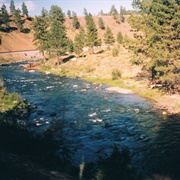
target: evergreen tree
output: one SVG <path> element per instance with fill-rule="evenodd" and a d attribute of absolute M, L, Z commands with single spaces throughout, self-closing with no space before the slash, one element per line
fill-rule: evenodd
<path fill-rule="evenodd" d="M 123 40 L 123 37 L 121 32 L 118 32 L 117 37 L 117 42 L 120 44 L 122 44 Z"/>
<path fill-rule="evenodd" d="M 111 15 L 112 15 L 116 22 L 116 23 L 120 24 L 119 15 L 117 10 L 113 4 L 109 13 Z"/>
<path fill-rule="evenodd" d="M 17 27 L 20 32 L 23 30 L 23 22 L 21 18 L 21 12 L 18 8 L 16 11 L 15 9 L 14 16 L 14 21 Z"/>
<path fill-rule="evenodd" d="M 50 19 L 53 21 L 53 20 L 57 20 L 62 22 L 60 23 L 64 23 L 65 21 L 64 13 L 63 13 L 61 8 L 59 6 L 55 5 L 54 5 L 52 6 L 51 7 L 51 8 L 49 12 Z"/>
<path fill-rule="evenodd" d="M 86 8 L 84 8 L 84 12 L 83 12 L 86 18 L 88 15 L 88 13 Z"/>
<path fill-rule="evenodd" d="M 14 14 L 16 9 L 15 10 L 15 5 L 13 0 L 11 0 L 10 3 L 10 12 Z"/>
<path fill-rule="evenodd" d="M 87 32 L 87 43 L 86 41 L 88 48 L 89 46 L 90 52 L 90 53 L 94 53 L 93 48 L 95 46 L 100 46 L 101 44 L 101 39 L 98 38 L 98 34 L 97 29 L 95 23 L 91 14 L 89 13 L 85 18 L 86 22 Z"/>
<path fill-rule="evenodd" d="M 50 42 L 49 34 L 47 30 L 48 26 L 46 19 L 43 17 L 36 16 L 33 21 L 32 24 L 32 28 L 34 32 L 34 37 L 33 41 L 35 46 L 37 46 L 37 47 L 41 53 L 42 53 L 44 62 L 46 62 L 45 51 L 48 51 L 49 49 L 49 40 Z"/>
<path fill-rule="evenodd" d="M 3 4 L 1 8 L 1 18 L 0 19 L 1 23 L 1 27 L 2 29 L 2 24 L 4 24 L 6 32 L 7 31 L 9 31 L 10 27 L 10 23 L 9 25 L 10 19 L 5 5 Z"/>
<path fill-rule="evenodd" d="M 66 52 L 67 49 L 68 39 L 66 35 L 66 29 L 64 23 L 63 23 L 57 19 L 53 21 L 51 25 L 50 34 L 51 35 L 50 38 L 51 38 L 50 43 L 51 52 L 55 55 L 57 59 L 57 63 L 59 63 L 58 60 L 58 56 Z"/>
<path fill-rule="evenodd" d="M 70 20 L 71 18 L 71 11 L 69 10 L 68 9 L 67 14 L 69 18 Z"/>
<path fill-rule="evenodd" d="M 71 53 L 74 52 L 74 44 L 72 40 L 71 39 L 67 39 L 67 51 Z"/>
<path fill-rule="evenodd" d="M 100 29 L 104 30 L 105 28 L 105 26 L 102 18 L 99 18 L 98 23 Z"/>
<path fill-rule="evenodd" d="M 83 47 L 85 46 L 85 33 L 83 28 L 80 28 L 80 29 L 79 33 L 75 36 L 74 43 L 74 51 L 78 56 L 79 58 L 80 53 L 84 52 L 83 51 Z"/>
<path fill-rule="evenodd" d="M 117 8 L 116 10 L 115 5 L 112 5 L 111 9 L 110 10 L 109 14 L 114 16 L 115 15 L 119 14 L 118 13 Z"/>
<path fill-rule="evenodd" d="M 22 14 L 27 17 L 28 17 L 28 11 L 27 7 L 23 1 L 22 6 Z"/>
<path fill-rule="evenodd" d="M 78 20 L 77 15 L 75 12 L 72 12 L 72 22 L 73 26 L 75 29 L 79 29 L 80 28 L 80 24 Z"/>
<path fill-rule="evenodd" d="M 48 16 L 48 11 L 43 7 L 41 12 L 41 16 L 45 18 L 49 17 Z"/>
<path fill-rule="evenodd" d="M 120 6 L 120 16 L 121 22 L 124 22 L 125 21 L 125 17 L 124 16 L 126 13 L 126 9 L 122 6 Z"/>
<path fill-rule="evenodd" d="M 115 40 L 112 32 L 110 28 L 108 27 L 107 26 L 106 31 L 104 35 L 104 40 L 105 44 L 111 45 L 114 44 Z"/>
<path fill-rule="evenodd" d="M 160 0 L 146 1 L 134 0 L 133 5 L 141 11 L 141 16 L 135 17 L 131 19 L 131 23 L 133 27 L 137 27 L 144 32 L 144 36 L 137 36 L 138 39 L 136 47 L 136 52 L 140 52 L 150 59 L 148 65 L 146 61 L 146 68 L 151 71 L 152 80 L 157 80 L 161 81 L 166 88 L 166 90 L 170 90 L 174 88 L 174 85 L 178 82 L 180 70 L 180 50 L 179 52 L 180 46 L 180 1 L 174 0 Z"/>

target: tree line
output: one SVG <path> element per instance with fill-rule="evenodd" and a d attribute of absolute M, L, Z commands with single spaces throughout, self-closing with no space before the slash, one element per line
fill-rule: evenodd
<path fill-rule="evenodd" d="M 43 8 L 40 16 L 35 17 L 32 23 L 32 28 L 34 32 L 34 43 L 37 47 L 42 53 L 44 57 L 44 62 L 46 61 L 45 52 L 56 57 L 58 62 L 58 58 L 59 56 L 68 52 L 75 52 L 78 57 L 82 53 L 85 46 L 89 46 L 89 51 L 92 55 L 94 52 L 94 46 L 101 46 L 102 40 L 98 36 L 98 30 L 94 21 L 92 14 L 88 12 L 84 8 L 84 15 L 86 23 L 86 28 L 82 27 L 79 22 L 78 18 L 75 12 L 72 13 L 68 10 L 68 17 L 74 21 L 73 26 L 75 29 L 79 29 L 79 33 L 76 34 L 74 39 L 72 40 L 68 38 L 65 25 L 65 15 L 60 7 L 56 5 L 52 5 L 49 11 L 48 11 Z M 109 45 L 113 45 L 115 41 L 115 38 L 110 28 L 109 27 L 105 28 L 102 18 L 99 18 L 99 27 L 103 30 L 105 30 L 104 37 L 104 42 Z M 121 43 L 123 37 L 120 31 L 117 36 L 117 42 Z"/>
<path fill-rule="evenodd" d="M 23 27 L 24 19 L 22 18 L 28 18 L 28 9 L 24 2 L 23 1 L 21 9 L 16 9 L 15 5 L 13 0 L 11 0 L 9 8 L 10 8 L 10 12 L 7 11 L 7 8 L 5 4 L 3 4 L 0 10 L 0 31 L 4 31 L 9 32 L 11 29 L 10 22 L 14 22 L 17 27 L 17 28 L 20 32 L 23 31 Z"/>

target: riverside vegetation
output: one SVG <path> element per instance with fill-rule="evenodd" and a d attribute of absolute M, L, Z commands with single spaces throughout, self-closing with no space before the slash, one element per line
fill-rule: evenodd
<path fill-rule="evenodd" d="M 129 20 L 133 28 L 134 37 L 129 37 L 124 33 L 122 37 L 121 32 L 113 33 L 110 27 L 105 26 L 103 22 L 107 15 L 111 15 L 117 25 L 127 23 L 128 13 L 122 6 L 119 14 L 113 5 L 108 14 L 100 13 L 103 17 L 99 22 L 99 27 L 103 35 L 98 36 L 99 32 L 93 16 L 84 9 L 85 21 L 84 26 L 79 22 L 75 12 L 72 17 L 70 11 L 68 11 L 69 21 L 73 21 L 73 27 L 68 28 L 75 34 L 67 34 L 65 23 L 65 18 L 61 8 L 57 6 L 52 6 L 50 11 L 43 9 L 41 16 L 35 17 L 32 23 L 32 30 L 34 34 L 34 43 L 43 55 L 43 61 L 40 69 L 45 72 L 50 72 L 59 75 L 84 78 L 89 81 L 108 84 L 112 86 L 117 86 L 129 89 L 140 95 L 151 99 L 157 102 L 160 108 L 167 109 L 171 113 L 179 113 L 180 109 L 179 98 L 179 54 L 178 50 L 180 46 L 179 37 L 179 1 L 170 0 L 166 3 L 159 1 L 160 6 L 154 1 L 150 2 L 134 0 L 134 6 L 140 11 L 136 11 L 139 15 L 132 15 Z M 57 166 L 59 163 L 64 166 L 62 160 L 52 161 L 58 157 L 49 158 L 49 155 L 56 154 L 56 146 L 50 137 L 52 135 L 47 133 L 46 142 L 42 137 L 39 139 L 33 139 L 26 130 L 24 131 L 14 119 L 14 113 L 26 114 L 23 109 L 29 108 L 27 104 L 19 98 L 18 94 L 10 94 L 4 90 L 2 80 L 0 84 L 1 108 L 0 116 L 7 116 L 8 112 L 13 112 L 13 121 L 9 120 L 10 124 L 16 124 L 7 128 L 7 124 L 1 123 L 2 130 L 1 143 L 4 143 L 4 150 L 6 151 L 10 149 L 20 154 L 22 153 L 26 156 L 31 156 L 39 162 L 46 164 L 46 160 L 52 159 L 51 165 Z M 115 146 L 113 153 L 126 157 L 125 161 L 121 162 L 121 167 L 125 168 L 124 173 L 119 175 L 129 179 L 128 172 L 131 172 L 127 165 L 130 161 L 126 151 L 119 152 Z M 2 6 L 4 10 L 1 14 L 1 31 L 10 32 L 12 31 L 8 18 L 6 7 Z M 24 21 L 21 21 L 20 11 L 15 11 L 12 0 L 11 2 L 12 12 L 16 18 L 16 22 L 17 30 L 22 33 L 28 29 L 22 27 Z M 108 160 L 104 160 L 104 165 L 101 165 L 101 169 L 96 173 L 96 178 L 103 178 L 102 169 L 105 169 Z M 23 141 L 22 150 L 16 149 L 16 144 Z M 5 142 L 8 137 L 17 134 L 13 140 Z M 29 152 L 30 146 L 36 147 L 36 151 Z M 24 6 L 24 16 L 28 17 L 27 10 Z M 83 48 L 87 46 L 89 50 L 85 52 Z M 37 153 L 37 149 L 43 154 L 39 157 L 39 153 Z M 137 17 L 140 18 L 138 22 L 134 21 Z M 47 146 L 51 146 L 47 142 L 52 145 L 47 151 Z M 27 139 L 31 143 L 27 146 Z M 23 133 L 25 138 L 20 139 Z M 112 161 L 113 155 L 108 159 Z M 160 17 L 154 22 L 155 17 Z M 173 33 L 168 36 L 170 30 Z M 42 152 L 43 146 L 46 151 Z M 172 10 L 166 11 L 168 7 Z M 4 64 L 6 60 L 2 59 Z M 15 108 L 19 107 L 20 111 Z M 108 176 L 112 175 L 111 171 Z M 172 19 L 173 23 L 169 23 Z M 70 166 L 67 162 L 68 165 L 67 170 Z"/>

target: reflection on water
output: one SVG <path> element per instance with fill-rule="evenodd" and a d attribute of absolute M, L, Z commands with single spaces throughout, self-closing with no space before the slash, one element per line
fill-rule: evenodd
<path fill-rule="evenodd" d="M 38 72 L 32 73 L 24 71 L 23 67 L 19 67 L 19 64 L 15 64 L 8 67 L 0 67 L 0 74 L 5 82 L 5 85 L 10 92 L 19 92 L 22 97 L 26 99 L 34 107 L 34 111 L 29 118 L 28 123 L 29 128 L 35 133 L 41 133 L 52 127 L 53 122 L 59 122 L 65 118 L 64 131 L 68 142 L 67 146 L 73 153 L 73 157 L 72 161 L 76 165 L 81 164 L 83 156 L 85 164 L 96 160 L 104 153 L 111 154 L 114 143 L 121 148 L 128 147 L 132 158 L 132 162 L 141 172 L 158 173 L 176 177 L 180 177 L 178 170 L 180 159 L 180 130 L 180 123 L 178 119 L 172 118 L 164 118 L 157 113 L 152 111 L 152 103 L 147 100 L 132 94 L 127 95 L 115 93 L 108 93 L 106 85 L 100 85 L 92 84 L 82 80 L 70 78 L 60 77 L 52 75 L 45 75 Z"/>

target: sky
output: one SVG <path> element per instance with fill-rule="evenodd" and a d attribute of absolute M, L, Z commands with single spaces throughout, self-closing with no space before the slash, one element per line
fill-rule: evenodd
<path fill-rule="evenodd" d="M 113 4 L 119 12 L 120 6 L 122 6 L 126 8 L 126 10 L 131 10 L 132 8 L 131 3 L 132 5 L 132 0 L 14 0 L 15 6 L 17 10 L 17 8 L 21 9 L 22 5 L 22 1 L 23 2 L 26 4 L 30 16 L 40 15 L 43 7 L 47 10 L 49 11 L 51 6 L 53 5 L 57 5 L 62 8 L 63 11 L 66 15 L 68 10 L 76 12 L 77 15 L 79 16 L 83 15 L 84 8 L 86 8 L 88 12 L 89 12 L 93 15 L 97 15 L 102 9 L 104 13 L 105 13 L 109 12 Z M 8 11 L 9 11 L 10 1 L 12 0 L 0 0 L 0 8 L 4 3 L 6 6 Z"/>

